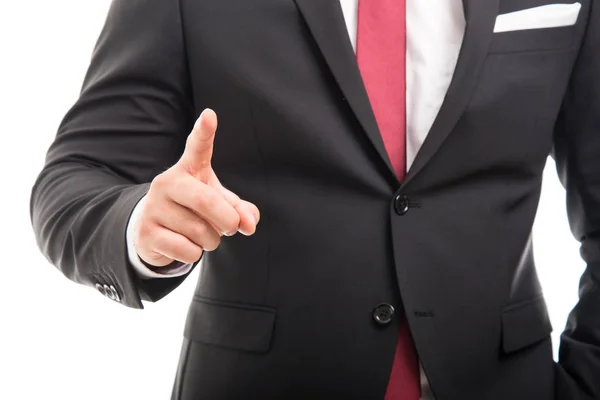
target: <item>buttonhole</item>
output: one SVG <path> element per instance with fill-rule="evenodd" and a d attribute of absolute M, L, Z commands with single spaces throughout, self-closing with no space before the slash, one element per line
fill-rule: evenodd
<path fill-rule="evenodd" d="M 410 208 L 420 208 L 421 206 L 420 202 L 411 200 L 409 198 L 408 204 Z"/>
<path fill-rule="evenodd" d="M 419 318 L 430 318 L 434 316 L 434 314 L 432 310 L 427 310 L 423 311 L 414 311 L 414 315 Z"/>

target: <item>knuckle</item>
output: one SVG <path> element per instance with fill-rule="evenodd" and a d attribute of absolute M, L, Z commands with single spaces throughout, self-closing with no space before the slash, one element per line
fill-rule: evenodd
<path fill-rule="evenodd" d="M 139 238 L 143 240 L 151 237 L 154 231 L 154 227 L 150 224 L 142 220 L 138 225 L 136 231 L 138 238 Z"/>
<path fill-rule="evenodd" d="M 202 223 L 194 223 L 192 226 L 191 231 L 194 241 L 198 241 L 203 239 L 207 234 L 208 229 L 206 225 Z"/>
<path fill-rule="evenodd" d="M 145 221 L 149 221 L 154 219 L 153 216 L 153 212 L 157 207 L 155 204 L 154 196 L 148 196 L 142 201 L 144 201 L 140 214 L 140 221 L 144 222 Z"/>
<path fill-rule="evenodd" d="M 169 179 L 168 175 L 166 171 L 157 175 L 152 181 L 150 186 L 151 190 L 153 189 L 160 192 L 166 189 L 167 183 Z"/>
<path fill-rule="evenodd" d="M 153 242 L 154 246 L 153 246 L 156 250 L 171 251 L 175 248 L 174 247 L 170 240 L 165 235 L 161 235 L 153 234 Z"/>
<path fill-rule="evenodd" d="M 150 192 L 156 193 L 160 195 L 160 197 L 167 196 L 173 189 L 177 189 L 181 184 L 180 174 L 179 170 L 175 165 L 167 170 L 161 173 L 154 178 L 150 185 Z"/>

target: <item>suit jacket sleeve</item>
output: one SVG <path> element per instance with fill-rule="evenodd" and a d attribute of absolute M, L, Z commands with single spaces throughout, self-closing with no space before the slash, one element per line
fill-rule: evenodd
<path fill-rule="evenodd" d="M 575 65 L 560 114 L 556 124 L 554 154 L 560 178 L 567 191 L 567 211 L 572 232 L 581 244 L 580 253 L 587 265 L 580 282 L 578 303 L 569 316 L 566 329 L 562 335 L 559 354 L 558 399 L 600 399 L 600 303 L 600 5 L 591 3 L 592 10 L 586 34 Z"/>
<path fill-rule="evenodd" d="M 194 116 L 178 0 L 113 0 L 92 56 L 79 98 L 65 116 L 47 153 L 45 164 L 32 189 L 30 211 L 37 242 L 47 259 L 72 281 L 87 285 L 106 284 L 115 286 L 123 304 L 142 309 L 141 299 L 156 301 L 178 286 L 186 276 L 164 279 L 141 280 L 128 261 L 126 243 L 126 228 L 132 211 L 137 203 L 146 193 L 153 178 L 176 162 L 183 150 L 186 138 L 193 126 Z"/>

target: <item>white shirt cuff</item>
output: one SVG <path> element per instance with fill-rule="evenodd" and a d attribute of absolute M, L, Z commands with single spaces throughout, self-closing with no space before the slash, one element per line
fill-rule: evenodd
<path fill-rule="evenodd" d="M 133 239 L 138 220 L 146 197 L 144 196 L 135 206 L 129 219 L 126 231 L 126 245 L 129 260 L 134 269 L 140 277 L 145 279 L 162 278 L 171 278 L 181 276 L 187 274 L 192 269 L 194 264 L 184 264 L 176 268 L 172 268 L 166 269 L 164 273 L 156 272 L 145 266 L 136 252 Z"/>

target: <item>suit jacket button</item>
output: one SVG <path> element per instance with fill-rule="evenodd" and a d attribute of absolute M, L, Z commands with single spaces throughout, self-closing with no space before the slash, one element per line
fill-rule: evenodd
<path fill-rule="evenodd" d="M 409 198 L 405 195 L 397 195 L 394 202 L 394 207 L 397 214 L 401 216 L 405 215 L 409 210 L 410 206 L 409 202 Z"/>
<path fill-rule="evenodd" d="M 384 303 L 377 306 L 373 312 L 373 317 L 376 323 L 382 325 L 386 325 L 390 323 L 395 312 L 394 307 L 388 304 Z"/>
<path fill-rule="evenodd" d="M 95 287 L 102 295 L 106 296 L 106 291 L 103 285 L 99 283 L 97 283 L 96 282 Z"/>
<path fill-rule="evenodd" d="M 113 300 L 114 300 L 114 295 L 110 287 L 106 284 L 103 285 L 105 296 Z"/>
<path fill-rule="evenodd" d="M 110 285 L 109 288 L 112 295 L 111 298 L 112 299 L 118 302 L 121 300 L 119 295 L 118 292 L 113 285 Z"/>

